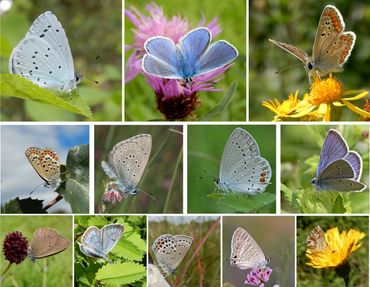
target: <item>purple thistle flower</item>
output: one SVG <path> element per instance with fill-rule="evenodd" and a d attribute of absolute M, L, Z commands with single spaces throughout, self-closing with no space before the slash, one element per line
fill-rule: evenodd
<path fill-rule="evenodd" d="M 248 274 L 246 279 L 244 283 L 249 285 L 262 287 L 266 286 L 263 284 L 266 283 L 269 281 L 270 276 L 272 273 L 273 269 L 269 267 L 264 267 L 266 268 L 253 268 Z"/>

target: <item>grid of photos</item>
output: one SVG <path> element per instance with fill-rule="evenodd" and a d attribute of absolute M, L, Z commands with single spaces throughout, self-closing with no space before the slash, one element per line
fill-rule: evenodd
<path fill-rule="evenodd" d="M 113 287 L 370 287 L 369 219 L 370 215 L 370 60 L 370 1 L 258 0 L 121 0 L 99 1 L 0 0 L 0 286 Z"/>

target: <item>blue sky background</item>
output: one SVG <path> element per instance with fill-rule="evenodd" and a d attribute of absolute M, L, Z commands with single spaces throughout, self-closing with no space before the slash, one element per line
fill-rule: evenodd
<path fill-rule="evenodd" d="M 3 125 L 1 129 L 1 204 L 3 205 L 10 200 L 17 197 L 26 198 L 30 196 L 29 193 L 43 181 L 30 164 L 24 153 L 26 149 L 33 146 L 43 148 L 47 147 L 52 149 L 57 152 L 60 158 L 60 163 L 65 165 L 67 155 L 69 150 L 76 145 L 85 144 L 89 144 L 89 126 L 83 125 Z M 44 188 L 42 184 L 30 197 L 45 200 L 46 203 L 58 196 L 51 188 Z M 70 205 L 63 200 L 48 210 L 52 212 L 54 208 L 71 213 Z"/>

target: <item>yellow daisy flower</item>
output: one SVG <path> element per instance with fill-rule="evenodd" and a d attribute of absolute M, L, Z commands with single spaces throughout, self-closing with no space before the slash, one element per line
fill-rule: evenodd
<path fill-rule="evenodd" d="M 343 231 L 340 235 L 338 228 L 331 228 L 324 234 L 325 238 L 326 244 L 319 244 L 320 248 L 307 248 L 306 255 L 310 260 L 310 262 L 306 264 L 314 268 L 335 268 L 342 265 L 346 263 L 350 255 L 355 251 L 361 247 L 360 240 L 365 237 L 365 233 L 352 229 L 349 230 L 349 232 Z"/>
<path fill-rule="evenodd" d="M 342 83 L 338 82 L 331 74 L 327 79 L 323 80 L 319 78 L 315 78 L 311 87 L 311 90 L 309 94 L 305 93 L 303 100 L 298 100 L 298 90 L 294 97 L 291 93 L 286 101 L 285 99 L 281 104 L 278 100 L 264 102 L 261 104 L 276 114 L 274 121 L 286 118 L 294 118 L 294 121 L 298 119 L 302 121 L 311 120 L 322 120 L 324 121 L 337 120 L 337 117 L 332 115 L 341 114 L 343 107 L 346 107 L 363 118 L 370 118 L 370 112 L 365 109 L 362 109 L 351 103 L 363 98 L 368 95 L 368 91 L 361 91 L 351 90 L 345 91 Z"/>

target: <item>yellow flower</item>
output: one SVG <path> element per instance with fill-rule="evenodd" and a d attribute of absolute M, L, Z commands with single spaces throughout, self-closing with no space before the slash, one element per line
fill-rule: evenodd
<path fill-rule="evenodd" d="M 354 90 L 344 91 L 343 84 L 339 82 L 330 74 L 328 78 L 324 80 L 317 78 L 315 78 L 311 87 L 311 91 L 309 94 L 305 94 L 303 100 L 298 100 L 298 90 L 294 97 L 291 93 L 286 101 L 285 99 L 281 104 L 278 100 L 264 102 L 261 104 L 276 114 L 274 121 L 289 117 L 303 121 L 310 120 L 317 120 L 330 121 L 335 113 L 341 114 L 343 107 L 346 107 L 363 118 L 370 118 L 370 112 L 365 109 L 362 109 L 350 102 L 356 101 L 368 95 L 368 91 L 356 91 Z M 332 119 L 337 121 L 337 118 Z"/>
<path fill-rule="evenodd" d="M 352 253 L 361 247 L 361 243 L 359 241 L 365 237 L 365 233 L 363 233 L 353 229 L 350 229 L 348 233 L 344 230 L 340 235 L 338 228 L 330 228 L 325 234 L 325 238 L 326 244 L 322 244 L 321 248 L 313 249 L 307 248 L 306 255 L 310 260 L 310 262 L 306 264 L 314 268 L 335 268 L 342 265 L 346 263 L 351 253 Z"/>

